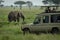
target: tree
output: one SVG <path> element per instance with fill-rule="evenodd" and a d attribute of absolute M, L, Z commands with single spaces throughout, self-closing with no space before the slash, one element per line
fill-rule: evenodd
<path fill-rule="evenodd" d="M 5 1 L 1 0 L 0 0 L 0 4 Z"/>
<path fill-rule="evenodd" d="M 45 5 L 49 3 L 48 2 L 44 0 L 45 1 L 42 1 Z"/>
<path fill-rule="evenodd" d="M 10 6 L 13 7 L 13 5 Z"/>
<path fill-rule="evenodd" d="M 5 5 L 1 4 L 0 7 L 3 7 Z"/>
<path fill-rule="evenodd" d="M 1 3 L 5 1 L 1 0 L 0 1 L 0 7 L 5 6 L 2 4 Z"/>
<path fill-rule="evenodd" d="M 44 1 L 51 5 L 51 4 L 55 4 L 57 10 L 60 3 L 60 0 L 42 0 Z"/>
<path fill-rule="evenodd" d="M 28 1 L 26 2 L 30 10 L 32 8 L 30 7 L 34 4 L 30 1 Z"/>
<path fill-rule="evenodd" d="M 60 4 L 60 0 L 42 0 L 48 2 L 49 4 L 53 4 L 58 5 Z"/>
<path fill-rule="evenodd" d="M 16 4 L 20 6 L 20 9 L 22 9 L 22 5 L 27 3 L 23 1 L 17 1 L 13 4 Z"/>

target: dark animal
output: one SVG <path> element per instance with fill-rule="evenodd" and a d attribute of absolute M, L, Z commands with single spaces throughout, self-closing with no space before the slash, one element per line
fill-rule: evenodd
<path fill-rule="evenodd" d="M 15 21 L 19 22 L 19 19 L 22 18 L 24 22 L 24 20 L 25 18 L 23 14 L 21 13 L 23 12 L 15 11 L 11 11 L 8 15 L 8 21 L 10 22 L 14 21 L 17 22 Z"/>

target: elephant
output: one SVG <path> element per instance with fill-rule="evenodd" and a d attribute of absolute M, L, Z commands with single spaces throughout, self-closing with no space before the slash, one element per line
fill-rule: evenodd
<path fill-rule="evenodd" d="M 16 11 L 11 11 L 10 13 L 9 11 L 8 18 L 9 23 L 10 22 L 14 21 L 15 23 L 16 21 L 19 22 L 19 19 L 22 18 L 24 22 L 25 18 L 22 12 Z"/>

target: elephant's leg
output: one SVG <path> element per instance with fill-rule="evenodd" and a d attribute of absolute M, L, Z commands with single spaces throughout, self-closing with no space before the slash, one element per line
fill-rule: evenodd
<path fill-rule="evenodd" d="M 19 18 L 17 18 L 17 22 L 19 22 Z"/>
<path fill-rule="evenodd" d="M 25 20 L 25 17 L 22 17 L 23 21 Z"/>
<path fill-rule="evenodd" d="M 13 21 L 16 22 L 16 19 Z"/>
<path fill-rule="evenodd" d="M 16 19 L 14 19 L 14 22 L 16 22 Z"/>
<path fill-rule="evenodd" d="M 25 18 L 24 16 L 23 16 L 20 17 L 23 19 L 24 22 Z"/>
<path fill-rule="evenodd" d="M 14 16 L 13 21 L 16 22 L 16 18 Z"/>
<path fill-rule="evenodd" d="M 11 22 L 12 22 L 12 18 L 8 17 L 8 21 Z"/>
<path fill-rule="evenodd" d="M 12 20 L 9 20 L 9 22 L 12 22 Z"/>

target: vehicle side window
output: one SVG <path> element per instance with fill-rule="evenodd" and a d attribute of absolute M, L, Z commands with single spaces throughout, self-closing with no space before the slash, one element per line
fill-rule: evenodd
<path fill-rule="evenodd" d="M 35 24 L 39 24 L 41 20 L 41 17 L 36 17 L 33 23 Z"/>
<path fill-rule="evenodd" d="M 57 14 L 55 15 L 51 15 L 51 23 L 60 23 L 60 13 L 59 15 Z"/>
<path fill-rule="evenodd" d="M 43 16 L 43 23 L 49 23 L 49 16 Z"/>

